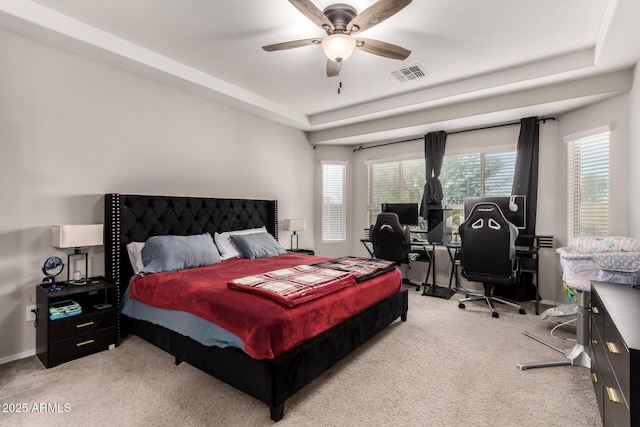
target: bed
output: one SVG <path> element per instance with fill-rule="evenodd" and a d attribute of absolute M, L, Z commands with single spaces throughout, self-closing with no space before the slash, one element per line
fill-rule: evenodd
<path fill-rule="evenodd" d="M 393 292 L 359 310 L 330 328 L 270 356 L 265 353 L 252 353 L 232 345 L 223 346 L 207 345 L 185 334 L 154 322 L 121 314 L 118 323 L 119 335 L 134 334 L 173 355 L 177 365 L 183 361 L 252 396 L 269 406 L 271 419 L 275 421 L 283 419 L 285 400 L 398 318 L 407 320 L 408 300 L 407 290 L 399 287 Z M 148 195 L 113 194 L 105 194 L 105 276 L 117 286 L 119 300 L 128 295 L 130 280 L 134 274 L 127 251 L 127 245 L 132 242 L 145 242 L 150 236 L 173 235 L 179 236 L 217 233 L 263 227 L 277 240 L 278 228 L 278 208 L 276 200 L 227 199 Z M 308 255 L 288 254 L 276 257 L 274 262 L 297 262 Z M 381 281 L 400 281 L 400 275 L 394 270 L 371 279 Z M 336 290 L 329 298 L 347 298 L 352 289 Z M 228 260 L 228 265 L 261 260 Z M 324 260 L 316 257 L 309 257 L 310 261 Z"/>

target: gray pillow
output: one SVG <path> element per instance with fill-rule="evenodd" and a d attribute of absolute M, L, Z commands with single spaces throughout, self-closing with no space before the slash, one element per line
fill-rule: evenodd
<path fill-rule="evenodd" d="M 258 233 L 239 235 L 234 235 L 230 236 L 234 244 L 243 258 L 253 259 L 258 258 L 265 258 L 285 254 L 286 250 L 277 242 L 271 234 L 263 232 Z"/>
<path fill-rule="evenodd" d="M 142 249 L 142 260 L 144 267 L 140 273 L 141 275 L 153 273 L 181 270 L 214 264 L 221 261 L 220 255 L 209 232 L 198 235 L 181 236 L 167 235 L 153 236 L 148 239 Z"/>

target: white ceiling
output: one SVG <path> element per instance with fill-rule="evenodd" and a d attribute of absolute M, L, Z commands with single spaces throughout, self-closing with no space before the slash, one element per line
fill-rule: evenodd
<path fill-rule="evenodd" d="M 159 80 L 252 113 L 307 131 L 312 144 L 361 144 L 415 136 L 436 128 L 448 130 L 515 120 L 528 115 L 546 116 L 560 113 L 630 90 L 633 66 L 640 60 L 640 3 L 636 0 L 417 0 L 387 20 L 363 32 L 361 36 L 390 42 L 413 51 L 406 61 L 397 61 L 358 51 L 343 64 L 340 77 L 328 78 L 325 73 L 326 59 L 320 46 L 265 53 L 263 45 L 327 35 L 286 0 L 0 0 L 0 27 Z M 427 72 L 427 77 L 400 83 L 390 72 L 418 63 Z M 344 0 L 361 12 L 376 0 Z M 320 10 L 336 1 L 312 0 Z"/>

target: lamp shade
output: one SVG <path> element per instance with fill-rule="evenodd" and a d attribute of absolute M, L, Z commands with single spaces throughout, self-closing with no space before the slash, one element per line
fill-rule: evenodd
<path fill-rule="evenodd" d="M 52 228 L 53 246 L 57 248 L 76 248 L 92 246 L 99 246 L 103 245 L 103 224 L 90 224 L 88 225 L 54 225 Z"/>
<path fill-rule="evenodd" d="M 284 230 L 289 231 L 301 231 L 305 230 L 305 228 L 306 224 L 305 219 L 285 219 L 284 222 Z"/>
<path fill-rule="evenodd" d="M 331 60 L 339 63 L 348 59 L 354 51 L 356 44 L 356 39 L 345 34 L 333 34 L 323 39 L 322 43 L 322 47 L 327 58 Z"/>

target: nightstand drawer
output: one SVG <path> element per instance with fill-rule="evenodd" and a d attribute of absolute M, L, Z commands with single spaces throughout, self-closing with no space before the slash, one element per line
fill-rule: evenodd
<path fill-rule="evenodd" d="M 52 321 L 49 324 L 49 337 L 50 341 L 55 341 L 87 334 L 91 332 L 115 325 L 116 321 L 116 309 L 109 309 L 103 311 L 87 314 L 78 315 Z"/>
<path fill-rule="evenodd" d="M 50 343 L 50 355 L 51 365 L 55 366 L 57 364 L 84 355 L 96 352 L 103 349 L 107 349 L 112 344 L 116 344 L 116 330 L 114 326 L 87 334 Z"/>

